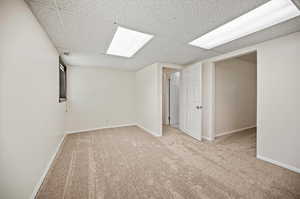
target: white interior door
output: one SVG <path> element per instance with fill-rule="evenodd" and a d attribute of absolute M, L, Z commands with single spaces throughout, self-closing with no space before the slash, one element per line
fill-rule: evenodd
<path fill-rule="evenodd" d="M 182 70 L 181 75 L 180 88 L 181 86 L 180 93 L 180 129 L 184 132 L 193 137 L 201 141 L 202 135 L 202 105 L 201 98 L 202 100 L 201 92 L 202 88 L 201 83 L 201 72 L 202 74 L 201 64 L 196 64 L 186 68 Z"/>
<path fill-rule="evenodd" d="M 174 127 L 178 127 L 179 121 L 179 94 L 180 74 L 179 72 L 175 72 L 170 75 L 170 125 Z"/>

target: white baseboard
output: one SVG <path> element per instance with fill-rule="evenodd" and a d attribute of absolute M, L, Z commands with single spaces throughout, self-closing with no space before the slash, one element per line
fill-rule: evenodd
<path fill-rule="evenodd" d="M 154 136 L 159 137 L 163 136 L 162 135 L 158 135 L 154 132 L 138 124 L 135 125 L 147 132 Z"/>
<path fill-rule="evenodd" d="M 30 195 L 30 199 L 34 199 L 35 198 L 37 193 L 38 193 L 39 189 L 43 182 L 49 170 L 50 169 L 52 164 L 56 157 L 57 153 L 58 153 L 61 146 L 65 139 L 66 135 L 64 135 L 60 141 L 58 145 L 55 150 L 55 151 L 51 157 L 50 160 L 47 165 L 44 172 L 41 177 L 37 184 L 35 186 L 31 196 Z"/>
<path fill-rule="evenodd" d="M 202 141 L 202 137 L 203 138 L 205 139 L 206 138 L 208 137 L 205 137 L 205 138 L 204 137 L 202 136 L 199 138 L 189 133 L 187 130 L 180 128 L 179 130 L 183 133 L 187 135 L 188 136 L 189 136 L 194 139 L 198 141 Z"/>
<path fill-rule="evenodd" d="M 250 126 L 242 128 L 229 131 L 217 134 L 216 137 L 218 137 L 234 133 L 246 130 L 253 128 L 257 127 L 255 126 L 257 125 L 253 125 L 251 126 Z"/>
<path fill-rule="evenodd" d="M 213 141 L 215 139 L 209 138 L 211 137 L 202 136 L 202 138 L 208 141 Z"/>
<path fill-rule="evenodd" d="M 94 128 L 81 130 L 67 131 L 64 133 L 69 134 L 77 133 L 88 132 L 98 130 L 104 129 L 115 128 L 124 127 L 131 126 L 135 126 L 138 124 L 134 123 L 130 123 L 128 124 L 116 125 L 101 127 Z"/>
<path fill-rule="evenodd" d="M 297 173 L 300 173 L 300 168 L 297 168 L 293 166 L 285 164 L 275 160 L 273 160 L 269 158 L 258 155 L 257 154 L 257 159 L 263 160 L 281 167 L 288 169 Z"/>

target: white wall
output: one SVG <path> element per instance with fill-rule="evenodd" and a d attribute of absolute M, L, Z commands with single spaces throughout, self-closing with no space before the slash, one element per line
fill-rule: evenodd
<path fill-rule="evenodd" d="M 257 83 L 256 74 L 256 64 L 235 58 L 232 58 L 224 60 L 215 63 L 215 121 L 215 130 L 216 136 L 220 135 L 225 134 L 232 131 L 244 128 L 256 126 L 256 107 L 257 109 L 256 100 L 257 94 L 256 81 Z"/>
<path fill-rule="evenodd" d="M 179 127 L 179 121 L 180 103 L 179 101 L 180 97 L 180 72 L 178 71 L 179 72 L 172 73 L 170 77 L 170 111 L 168 110 L 170 113 L 170 125 L 177 128 Z"/>
<path fill-rule="evenodd" d="M 99 67 L 69 67 L 68 74 L 68 106 L 66 130 L 69 131 L 78 131 L 104 127 L 108 127 L 131 124 L 135 124 L 135 72 L 131 72 L 101 68 Z"/>
<path fill-rule="evenodd" d="M 300 172 L 300 157 L 299 153 L 300 149 L 300 115 L 300 77 L 300 32 L 294 34 L 264 43 L 258 47 L 258 123 L 257 146 L 257 155 L 263 157 L 271 159 L 298 169 L 299 174 Z"/>
<path fill-rule="evenodd" d="M 57 52 L 23 0 L 1 0 L 0 5 L 0 106 L 0 198 L 7 199 L 12 199 L 29 198 L 44 172 L 51 158 L 63 136 L 64 120 L 64 104 L 58 104 L 59 87 L 58 66 L 58 56 Z"/>
<path fill-rule="evenodd" d="M 215 137 L 215 107 L 213 103 L 212 103 L 215 99 L 215 64 L 212 62 L 206 62 L 202 63 L 202 107 L 203 105 L 202 114 L 202 137 L 205 139 L 209 140 L 213 140 Z"/>
<path fill-rule="evenodd" d="M 160 64 L 153 64 L 142 69 L 136 72 L 136 101 L 135 101 L 137 117 L 137 122 L 139 126 L 143 128 L 150 133 L 157 136 L 162 136 L 162 68 Z"/>
<path fill-rule="evenodd" d="M 257 156 L 262 159 L 266 160 L 281 166 L 300 172 L 300 158 L 299 154 L 300 148 L 299 142 L 300 138 L 299 129 L 300 131 L 300 119 L 299 115 L 300 109 L 300 80 L 299 76 L 300 72 L 300 58 L 299 54 L 300 50 L 300 32 L 289 35 L 229 53 L 202 61 L 206 66 L 213 65 L 211 63 L 250 52 L 257 51 Z M 213 121 L 206 120 L 206 122 L 213 124 Z M 214 115 L 213 110 L 209 115 Z"/>

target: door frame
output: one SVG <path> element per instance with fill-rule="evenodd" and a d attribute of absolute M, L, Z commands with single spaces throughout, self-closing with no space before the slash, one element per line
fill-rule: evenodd
<path fill-rule="evenodd" d="M 216 90 L 215 80 L 216 82 L 215 75 L 216 77 L 215 70 L 215 63 L 224 60 L 241 56 L 242 55 L 254 52 L 256 52 L 257 56 L 257 61 L 258 59 L 258 49 L 255 47 L 251 47 L 244 49 L 235 51 L 230 53 L 206 60 L 201 62 L 202 64 L 207 66 L 208 78 L 208 100 L 209 102 L 205 108 L 207 109 L 207 113 L 206 117 L 208 118 L 207 121 L 207 129 L 208 137 L 203 136 L 204 139 L 211 141 L 215 140 L 216 136 L 216 122 L 215 124 L 216 118 L 216 98 L 215 94 Z M 258 105 L 257 103 L 256 109 L 258 109 Z M 204 67 L 202 67 L 202 70 L 204 70 Z M 257 102 L 258 100 L 258 94 L 257 96 Z M 256 110 L 256 111 L 258 115 L 258 110 Z"/>
<path fill-rule="evenodd" d="M 175 64 L 161 63 L 159 63 L 159 94 L 160 102 L 159 107 L 160 111 L 160 122 L 162 130 L 164 125 L 163 118 L 163 91 L 164 82 L 163 74 L 164 76 L 163 69 L 163 68 L 167 68 L 174 69 L 178 70 L 180 73 L 183 68 L 183 66 Z M 162 136 L 163 134 L 163 130 L 162 131 Z"/>

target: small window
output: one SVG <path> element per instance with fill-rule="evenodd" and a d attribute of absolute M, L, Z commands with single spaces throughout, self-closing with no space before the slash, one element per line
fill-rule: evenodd
<path fill-rule="evenodd" d="M 64 63 L 63 63 L 61 59 L 59 61 L 59 102 L 62 102 L 67 100 L 67 82 L 66 84 L 67 80 L 67 68 Z"/>

